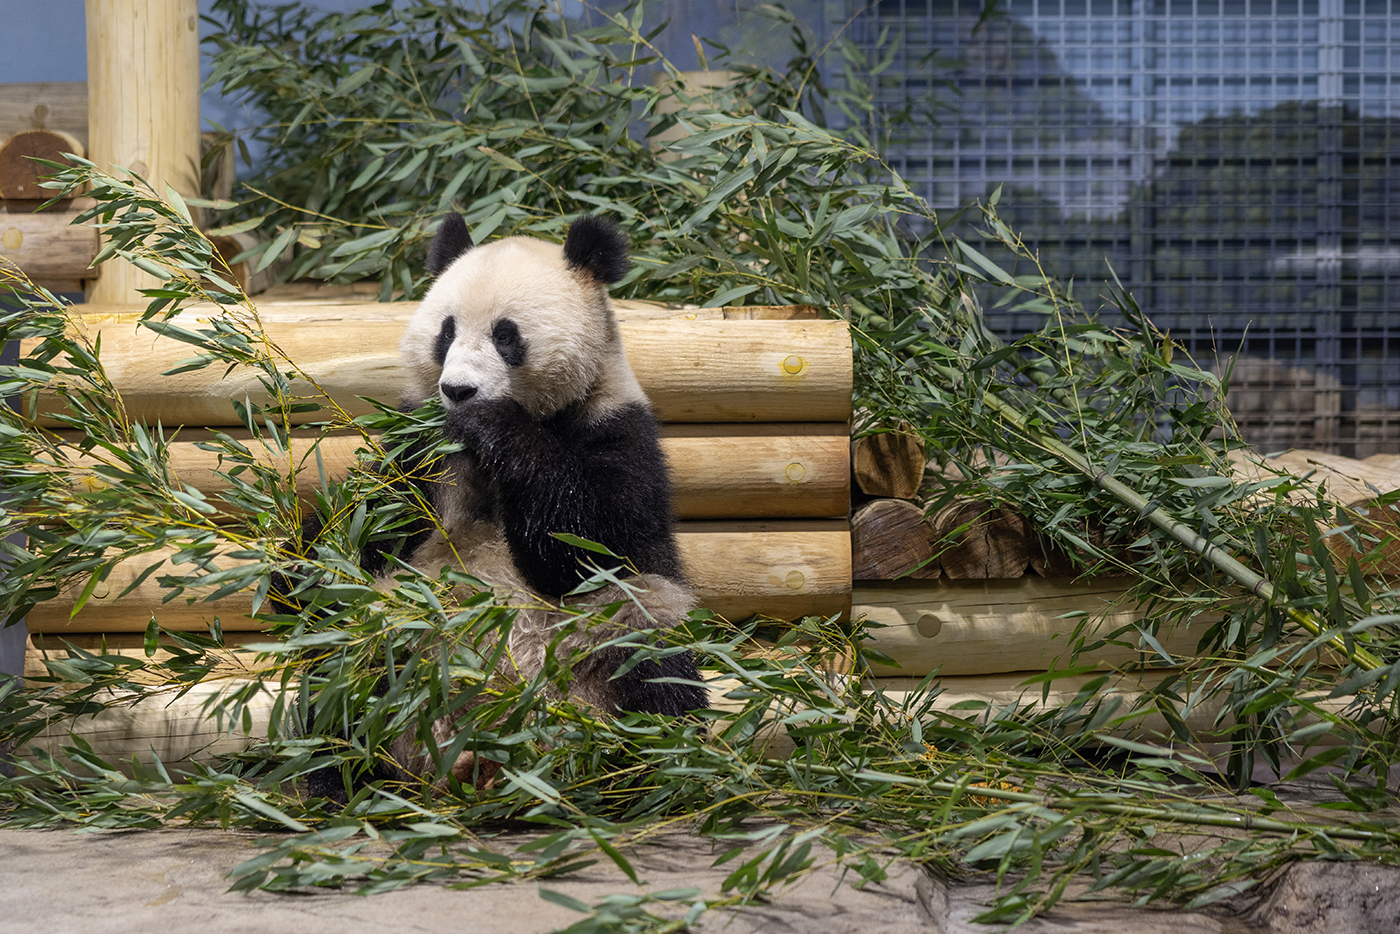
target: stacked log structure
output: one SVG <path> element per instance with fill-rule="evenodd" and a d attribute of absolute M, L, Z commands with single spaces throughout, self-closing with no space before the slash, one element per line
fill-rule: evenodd
<path fill-rule="evenodd" d="M 847 613 L 851 592 L 848 464 L 851 350 L 844 322 L 818 319 L 810 308 L 675 311 L 622 304 L 619 326 L 635 371 L 663 423 L 663 447 L 672 468 L 681 549 L 689 576 L 705 606 L 731 619 L 760 614 L 780 619 Z M 183 425 L 170 449 L 171 473 L 215 502 L 225 480 L 216 455 L 198 447 L 202 427 L 236 430 L 235 400 L 265 401 L 253 371 L 216 367 L 168 376 L 159 375 L 189 355 L 187 346 L 135 326 L 136 312 L 75 305 L 72 325 L 101 345 L 105 366 L 131 418 L 172 428 Z M 414 304 L 333 305 L 291 303 L 260 306 L 267 334 L 351 415 L 372 410 L 362 397 L 396 401 L 399 392 L 398 335 Z M 153 615 L 166 630 L 204 630 L 216 616 L 226 632 L 257 631 L 265 625 L 251 611 L 251 593 L 194 603 L 166 602 L 154 574 L 123 595 L 126 586 L 163 555 L 153 555 L 120 564 L 82 609 L 72 614 L 79 587 L 37 607 L 27 617 L 32 634 L 140 633 Z M 300 491 L 309 499 L 323 472 L 331 480 L 345 475 L 356 460 L 357 436 L 331 436 L 319 441 L 310 432 L 294 439 L 289 452 L 264 456 L 294 466 Z M 76 482 L 94 466 L 74 450 L 66 467 Z M 41 395 L 37 410 L 50 421 L 61 400 Z"/>

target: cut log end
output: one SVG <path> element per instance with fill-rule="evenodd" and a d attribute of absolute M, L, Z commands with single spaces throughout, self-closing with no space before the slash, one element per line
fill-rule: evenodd
<path fill-rule="evenodd" d="M 51 190 L 40 187 L 41 176 L 53 174 L 53 168 L 33 160 L 37 159 L 68 164 L 63 154 L 70 153 L 85 156 L 85 148 L 76 138 L 62 131 L 43 129 L 17 133 L 0 145 L 0 198 L 35 200 L 36 204 L 55 193 Z"/>
<path fill-rule="evenodd" d="M 1023 576 L 1030 565 L 1033 535 L 1024 517 L 1009 507 L 982 500 L 958 500 L 940 510 L 932 519 L 944 574 L 953 579 L 1009 579 Z"/>
<path fill-rule="evenodd" d="M 853 578 L 857 580 L 893 580 L 903 578 L 930 580 L 939 577 L 939 566 L 935 560 L 931 539 L 932 531 L 922 511 L 915 504 L 895 499 L 880 499 L 866 505 L 856 512 L 852 519 Z"/>
<path fill-rule="evenodd" d="M 871 496 L 911 499 L 917 495 L 922 481 L 927 458 L 922 440 L 915 434 L 903 431 L 888 431 L 856 439 L 852 444 L 852 464 L 856 483 L 862 491 Z"/>

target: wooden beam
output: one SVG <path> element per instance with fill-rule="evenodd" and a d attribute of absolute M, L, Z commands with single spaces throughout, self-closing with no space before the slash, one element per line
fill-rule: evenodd
<path fill-rule="evenodd" d="M 173 643 L 168 636 L 163 636 L 153 656 L 146 655 L 144 633 L 71 633 L 46 637 L 41 633 L 34 633 L 28 640 L 22 675 L 33 684 L 35 679 L 51 677 L 51 669 L 45 662 L 65 663 L 72 658 L 82 658 L 82 653 L 116 655 L 157 664 L 164 663 L 176 655 L 172 650 Z M 210 675 L 216 678 L 238 677 L 243 678 L 257 677 L 264 668 L 256 660 L 256 654 L 240 650 L 242 644 L 268 640 L 263 633 L 228 633 L 225 637 L 226 649 L 214 650 L 209 653 L 216 664 Z M 133 681 L 151 683 L 153 679 L 136 669 L 131 676 Z M 66 677 L 60 670 L 57 677 Z"/>
<path fill-rule="evenodd" d="M 44 129 L 61 131 L 72 135 L 86 148 L 88 144 L 88 123 L 89 113 L 87 82 L 43 82 L 39 83 L 0 83 L 0 140 L 27 130 Z"/>
<path fill-rule="evenodd" d="M 1037 673 L 1029 671 L 973 677 L 939 678 L 941 692 L 932 702 L 932 710 L 963 719 L 979 719 L 1015 704 L 1034 713 L 1070 706 L 1089 682 L 1103 673 L 1069 676 L 1052 681 L 1046 696 L 1042 683 L 1024 683 Z M 1167 677 L 1177 676 L 1177 671 L 1111 674 L 1107 684 L 1096 691 L 1090 702 L 1116 705 L 1116 720 L 1104 724 L 1099 731 L 1104 734 L 1176 745 L 1180 743 L 1160 713 L 1149 702 L 1147 713 L 1129 717 L 1139 700 Z M 1199 740 L 1220 741 L 1229 739 L 1234 720 L 1220 717 L 1225 700 L 1223 694 L 1200 698 L 1185 715 L 1185 722 Z M 920 679 L 910 678 L 875 679 L 870 685 L 894 705 L 901 706 L 920 694 Z M 1309 698 L 1329 714 L 1343 714 L 1348 699 L 1316 696 Z M 1318 745 L 1345 743 L 1345 734 L 1333 733 L 1317 738 Z M 1315 716 L 1302 717 L 1298 726 L 1319 722 Z"/>
<path fill-rule="evenodd" d="M 90 267 L 98 248 L 98 233 L 94 227 L 73 224 L 79 212 L 20 214 L 0 214 L 0 255 L 17 265 L 34 280 L 76 280 L 96 277 L 99 271 Z"/>
<path fill-rule="evenodd" d="M 848 613 L 851 603 L 851 553 L 849 523 L 838 520 L 796 520 L 780 522 L 682 522 L 676 528 L 686 574 L 704 606 L 735 622 L 756 614 L 789 621 L 807 615 L 831 616 Z"/>
<path fill-rule="evenodd" d="M 849 501 L 846 424 L 787 423 L 754 425 L 663 425 L 662 449 L 670 467 L 676 515 L 683 519 L 811 518 L 844 517 Z M 322 473 L 332 482 L 344 480 L 357 459 L 356 451 L 364 445 L 357 433 L 341 433 L 318 438 L 312 434 L 293 436 L 288 452 L 275 451 L 240 428 L 229 432 L 252 451 L 260 463 L 296 472 L 298 496 L 306 503 L 313 501 Z M 219 471 L 227 472 L 233 464 L 220 464 L 219 454 L 197 447 L 203 431 L 187 428 L 169 447 L 169 468 L 178 481 L 202 492 L 216 507 L 229 484 Z M 101 482 L 94 470 L 102 461 L 76 453 L 61 466 L 75 484 Z M 75 442 L 70 432 L 59 433 Z"/>
<path fill-rule="evenodd" d="M 900 668 L 875 667 L 880 676 L 923 676 L 937 669 L 944 676 L 980 675 L 1011 671 L 1047 670 L 1056 659 L 1066 666 L 1072 638 L 1078 628 L 1102 636 L 1134 624 L 1143 613 L 1127 596 L 1128 584 L 1121 579 L 1075 582 L 1026 576 L 1012 580 L 858 583 L 853 594 L 852 618 L 863 617 L 884 627 L 872 629 L 872 646 L 900 663 Z M 1143 660 L 1166 664 L 1135 632 L 1116 637 L 1124 645 L 1108 645 L 1080 655 L 1080 663 L 1108 666 Z M 1193 657 L 1202 632 L 1221 618 L 1219 614 L 1199 616 L 1190 627 L 1157 634 L 1158 642 L 1175 657 Z"/>
<path fill-rule="evenodd" d="M 198 0 L 85 0 L 89 98 L 89 148 L 91 160 L 103 171 L 113 172 L 123 167 L 145 178 L 162 197 L 168 184 L 187 197 L 199 192 L 200 141 Z M 90 291 L 90 302 L 146 304 L 138 289 L 156 287 L 160 281 L 116 257 L 108 263 L 109 269 Z"/>
<path fill-rule="evenodd" d="M 758 613 L 786 620 L 810 614 L 833 615 L 850 607 L 850 537 L 846 522 L 831 520 L 794 520 L 768 523 L 679 523 L 677 536 L 687 576 L 705 606 L 730 619 L 740 619 Z M 30 633 L 101 632 L 143 632 L 153 614 L 167 631 L 202 631 L 217 616 L 226 632 L 260 630 L 264 624 L 250 616 L 252 594 L 244 593 L 209 602 L 187 604 L 183 598 L 162 603 L 167 592 L 156 581 L 166 570 L 157 571 L 123 595 L 148 567 L 173 554 L 173 549 L 120 562 L 77 615 L 71 614 L 85 582 L 78 583 L 56 598 L 36 606 L 25 618 Z"/>
<path fill-rule="evenodd" d="M 851 345 L 845 321 L 722 320 L 688 321 L 646 319 L 621 321 L 619 325 L 631 364 L 661 420 L 677 422 L 843 422 L 850 415 L 852 379 Z M 237 424 L 232 398 L 266 405 L 269 399 L 253 370 L 219 366 L 167 376 L 160 375 L 196 353 L 193 347 L 137 326 L 138 313 L 92 305 L 75 307 L 72 322 L 91 340 L 101 339 L 103 363 L 132 418 L 168 426 Z M 403 374 L 397 349 L 405 318 L 416 306 L 411 303 L 344 305 L 262 306 L 260 310 L 267 337 L 308 373 L 352 415 L 373 411 L 359 396 L 395 403 L 401 398 Z M 40 394 L 40 414 L 55 411 L 62 401 L 54 394 Z M 300 421 L 325 420 L 327 412 L 298 415 Z M 181 317 L 182 326 L 191 327 L 197 312 Z"/>

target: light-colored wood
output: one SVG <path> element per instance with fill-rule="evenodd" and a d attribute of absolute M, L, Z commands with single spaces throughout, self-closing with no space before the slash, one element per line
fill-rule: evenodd
<path fill-rule="evenodd" d="M 903 577 L 922 580 L 936 579 L 941 572 L 931 544 L 932 530 L 922 510 L 912 503 L 897 499 L 879 499 L 863 506 L 852 516 L 853 579 L 858 580 L 893 580 Z"/>
<path fill-rule="evenodd" d="M 98 234 L 94 227 L 72 224 L 78 213 L 70 211 L 61 213 L 21 214 L 0 214 L 0 256 L 14 263 L 34 280 L 75 280 L 91 278 L 98 274 L 98 270 L 89 268 L 98 248 Z"/>
<path fill-rule="evenodd" d="M 752 425 L 664 425 L 661 446 L 670 467 L 676 515 L 683 519 L 801 518 L 843 517 L 849 501 L 849 474 L 846 468 L 847 438 L 844 424 L 789 423 Z M 284 475 L 296 470 L 298 495 L 306 502 L 313 500 L 323 471 L 328 481 L 343 481 L 356 461 L 356 450 L 364 445 L 358 433 L 331 434 L 321 439 L 319 464 L 314 453 L 315 435 L 293 436 L 288 452 L 275 450 L 240 428 L 229 433 L 248 447 L 262 464 L 277 467 Z M 198 447 L 199 429 L 187 429 L 170 446 L 169 468 L 177 481 L 196 488 L 218 506 L 217 496 L 229 486 L 219 470 L 226 472 L 234 465 L 226 462 L 221 467 L 218 453 Z M 103 481 L 94 471 L 101 461 L 72 449 L 73 457 L 62 464 L 74 482 L 88 488 Z"/>
<path fill-rule="evenodd" d="M 620 328 L 634 371 L 663 422 L 841 422 L 850 414 L 852 378 L 851 347 L 846 324 L 840 321 L 681 321 L 673 320 L 621 321 Z M 91 341 L 101 337 L 103 363 L 132 418 L 167 425 L 235 425 L 233 400 L 269 401 L 253 370 L 219 366 L 167 376 L 160 375 L 195 354 L 195 347 L 136 326 L 138 315 L 128 310 L 82 306 L 72 319 Z M 373 411 L 363 396 L 396 404 L 400 397 L 403 376 L 397 348 L 405 319 L 414 307 L 409 302 L 382 305 L 259 307 L 267 336 L 290 359 L 313 375 L 324 389 L 353 415 Z M 41 414 L 59 404 L 53 395 L 40 395 Z M 304 421 L 325 419 L 325 412 L 296 416 Z M 180 318 L 183 327 L 196 327 L 192 316 Z"/>
<path fill-rule="evenodd" d="M 991 579 L 1014 578 L 1025 574 L 1030 562 L 1032 534 L 1023 516 L 1009 507 L 982 500 L 956 500 L 936 513 L 931 519 L 935 532 L 935 543 L 944 575 L 954 579 Z"/>
<path fill-rule="evenodd" d="M 1139 621 L 1142 610 L 1126 598 L 1127 586 L 1121 578 L 1078 583 L 1027 576 L 1012 580 L 856 583 L 853 595 L 852 618 L 863 617 L 884 627 L 872 629 L 872 646 L 901 663 L 899 669 L 876 667 L 876 674 L 922 676 L 937 669 L 944 676 L 976 675 L 1021 670 L 1046 670 L 1058 659 L 1061 666 L 1067 665 L 1073 633 L 1083 623 L 1086 632 L 1102 637 Z M 1081 654 L 1079 662 L 1118 665 L 1139 660 L 1168 663 L 1134 632 L 1116 638 L 1123 646 L 1110 645 Z M 1193 656 L 1203 629 L 1221 617 L 1200 616 L 1188 627 L 1161 633 L 1157 640 L 1173 658 Z"/>
<path fill-rule="evenodd" d="M 58 130 L 69 134 L 76 138 L 86 150 L 88 143 L 88 91 L 86 82 L 44 82 L 40 83 L 0 83 L 0 140 L 24 131 L 38 129 Z"/>
<path fill-rule="evenodd" d="M 1319 495 L 1344 507 L 1356 531 L 1375 540 L 1355 549 L 1342 534 L 1325 535 L 1323 541 L 1341 568 L 1354 556 L 1365 574 L 1400 575 L 1400 506 L 1377 504 L 1380 496 L 1400 489 L 1400 462 L 1387 456 L 1372 457 L 1362 461 L 1312 450 L 1294 449 L 1265 459 L 1252 451 L 1230 451 L 1231 467 L 1238 482 L 1255 482 L 1283 474 L 1301 480 L 1303 488 L 1290 494 L 1295 502 L 1315 507 Z M 1333 516 L 1320 516 L 1322 532 L 1336 525 Z"/>
<path fill-rule="evenodd" d="M 63 155 L 70 153 L 85 157 L 85 148 L 73 135 L 57 130 L 28 130 L 12 136 L 0 145 L 0 199 L 20 199 L 31 202 L 34 208 L 55 194 L 53 190 L 40 187 L 41 176 L 51 174 L 54 170 L 35 161 L 37 159 L 68 164 Z"/>
<path fill-rule="evenodd" d="M 1017 707 L 1034 713 L 1068 706 L 1097 674 L 1069 676 L 1054 680 L 1046 697 L 1041 683 L 1025 684 L 1035 672 L 1018 672 L 1009 674 L 939 678 L 942 691 L 932 702 L 932 710 L 956 717 L 975 721 Z M 1165 720 L 1149 702 L 1146 711 L 1131 717 L 1135 704 L 1173 672 L 1110 675 L 1108 682 L 1094 693 L 1088 704 L 1114 705 L 1115 715 L 1099 732 L 1115 736 L 1178 745 Z M 1223 694 L 1200 698 L 1183 718 L 1199 741 L 1227 740 L 1233 719 L 1220 717 L 1224 702 Z M 902 706 L 919 696 L 919 678 L 889 678 L 873 680 L 872 687 L 879 690 L 891 705 Z M 1329 714 L 1341 714 L 1346 708 L 1347 698 L 1330 699 L 1321 694 L 1307 698 Z M 1346 741 L 1343 734 L 1324 734 L 1315 744 L 1327 746 Z M 1310 715 L 1300 720 L 1299 727 L 1319 721 Z"/>
<path fill-rule="evenodd" d="M 734 620 L 760 613 L 787 620 L 810 614 L 830 615 L 846 611 L 850 604 L 850 541 L 847 523 L 834 520 L 794 520 L 768 523 L 679 523 L 677 536 L 685 571 L 705 607 Z M 226 632 L 259 630 L 264 624 L 249 617 L 252 594 L 244 593 L 209 602 L 187 603 L 184 597 L 165 603 L 158 578 L 169 573 L 186 573 L 189 566 L 170 567 L 169 562 L 124 596 L 120 596 L 147 567 L 174 554 L 172 549 L 119 563 L 76 617 L 71 614 L 85 581 L 76 583 L 56 598 L 36 606 L 25 618 L 30 633 L 101 632 L 142 632 L 153 614 L 164 628 L 174 631 L 202 631 L 217 616 Z M 192 597 L 201 597 L 213 588 L 186 592 Z M 232 566 L 234 559 L 222 559 L 218 567 Z"/>
<path fill-rule="evenodd" d="M 163 197 L 167 183 L 186 197 L 199 193 L 200 138 L 198 0 L 85 0 L 89 98 L 89 150 L 91 160 L 104 172 L 125 168 L 145 178 Z M 145 302 L 137 289 L 157 287 L 158 280 L 117 257 L 90 291 L 89 301 L 101 303 Z"/>
<path fill-rule="evenodd" d="M 927 457 L 922 439 L 911 432 L 892 430 L 855 439 L 852 443 L 852 468 L 857 485 L 868 496 L 912 499 L 917 495 L 923 480 Z"/>
<path fill-rule="evenodd" d="M 677 524 L 677 537 L 686 574 L 704 606 L 733 621 L 757 614 L 787 621 L 808 615 L 832 616 L 849 612 L 851 589 L 850 535 L 848 522 L 835 520 L 795 520 L 778 522 L 687 522 Z"/>
<path fill-rule="evenodd" d="M 724 424 L 671 424 L 663 426 L 661 444 L 671 470 L 675 515 L 687 519 L 846 517 L 850 498 L 848 461 L 846 423 L 767 423 L 750 425 Z"/>
<path fill-rule="evenodd" d="M 144 633 L 74 633 L 47 637 L 37 632 L 28 640 L 22 675 L 33 684 L 38 680 L 51 677 L 68 678 L 67 674 L 60 668 L 51 669 L 46 661 L 62 664 L 85 653 L 96 655 L 115 655 L 160 665 L 174 657 L 169 637 L 163 637 L 153 656 L 147 657 L 144 647 Z M 209 654 L 216 662 L 210 676 L 217 678 L 235 677 L 248 678 L 256 677 L 268 667 L 257 660 L 257 653 L 240 649 L 243 644 L 268 640 L 263 633 L 230 633 L 225 637 L 226 649 L 212 650 Z M 131 676 L 137 682 L 156 683 L 153 675 L 134 670 Z"/>
<path fill-rule="evenodd" d="M 246 687 L 246 680 L 220 678 L 199 682 L 182 694 L 179 687 L 151 694 L 138 702 L 134 695 L 111 692 L 93 698 L 94 703 L 104 705 L 99 713 L 62 720 L 45 728 L 29 745 L 56 754 L 74 745 L 69 733 L 82 737 L 98 757 L 120 768 L 134 757 L 150 764 L 153 750 L 167 768 L 187 768 L 194 762 L 211 762 L 216 756 L 238 754 L 266 737 L 279 685 L 271 684 L 247 703 L 250 730 L 244 732 L 243 723 L 219 723 L 209 713 L 210 707 L 233 691 Z"/>

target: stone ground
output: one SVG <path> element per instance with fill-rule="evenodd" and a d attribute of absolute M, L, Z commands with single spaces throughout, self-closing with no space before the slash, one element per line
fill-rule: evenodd
<path fill-rule="evenodd" d="M 583 916 L 539 898 L 536 884 L 500 884 L 463 891 L 428 884 L 369 897 L 333 892 L 306 895 L 228 893 L 228 871 L 257 852 L 257 834 L 173 829 L 143 832 L 0 831 L 0 934 L 140 932 L 147 934 L 241 934 L 245 932 L 444 934 L 541 934 L 567 926 Z M 1313 863 L 1293 866 L 1252 899 L 1208 914 L 1100 903 L 1068 903 L 1019 929 L 1027 934 L 1360 934 L 1400 931 L 1400 868 L 1352 863 Z M 977 878 L 949 882 L 914 865 L 896 864 L 886 883 L 855 890 L 832 869 L 820 870 L 779 893 L 772 903 L 702 918 L 698 931 L 722 934 L 968 934 L 1000 930 L 971 922 L 995 888 L 990 880 Z M 645 887 L 653 891 L 693 886 L 714 894 L 728 870 L 709 867 L 716 855 L 709 842 L 678 834 L 632 852 L 633 863 Z M 639 890 L 609 863 L 600 863 L 545 885 L 590 904 L 609 894 Z M 497 838 L 494 844 L 508 847 L 511 838 Z"/>

